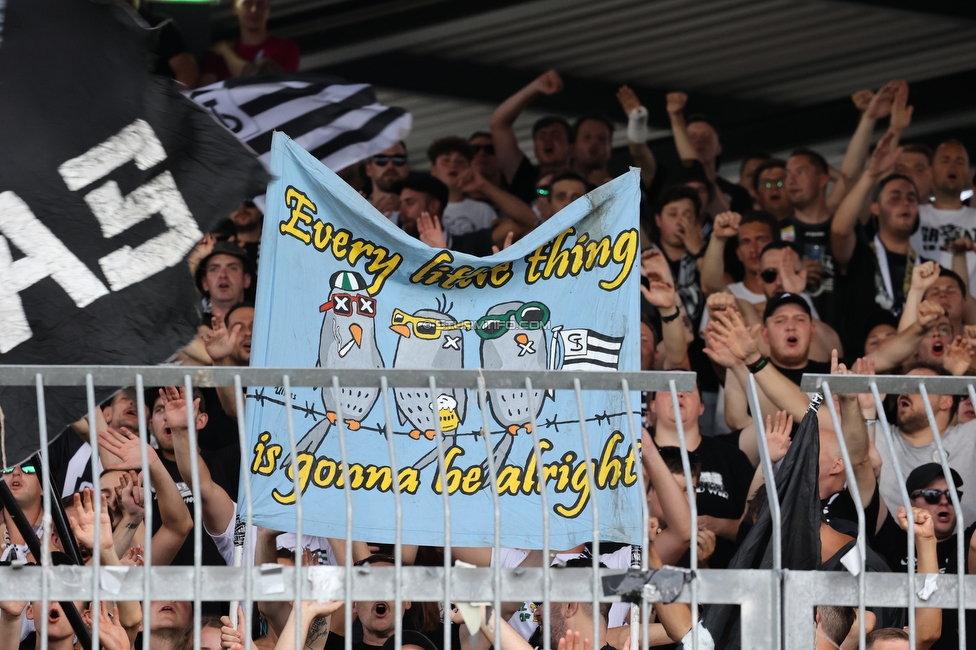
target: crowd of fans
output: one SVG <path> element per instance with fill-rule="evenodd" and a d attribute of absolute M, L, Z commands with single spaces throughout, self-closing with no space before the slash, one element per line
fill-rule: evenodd
<path fill-rule="evenodd" d="M 973 185 L 967 150 L 952 139 L 931 148 L 899 140 L 913 117 L 906 82 L 892 81 L 877 91 L 863 90 L 852 97 L 859 119 L 840 168 L 831 167 L 818 152 L 800 147 L 782 160 L 761 152 L 744 157 L 738 184 L 719 176 L 720 134 L 705 116 L 685 114 L 693 98 L 675 91 L 665 101 L 680 166 L 660 169 L 648 144 L 647 109 L 626 85 L 617 94 L 627 126 L 628 148 L 642 183 L 642 275 L 641 300 L 641 365 L 643 370 L 695 370 L 699 389 L 679 395 L 676 413 L 669 393 L 646 395 L 643 463 L 650 514 L 650 565 L 688 566 L 692 543 L 702 567 L 726 567 L 766 499 L 755 424 L 761 420 L 773 463 L 783 459 L 812 399 L 798 388 L 804 373 L 908 374 L 919 378 L 976 373 L 976 255 L 972 239 L 976 213 L 961 197 Z M 147 389 L 151 495 L 143 490 L 136 390 L 124 387 L 96 413 L 97 422 L 80 421 L 50 446 L 51 480 L 85 558 L 98 554 L 102 565 L 142 565 L 146 534 L 151 535 L 152 565 L 193 565 L 192 502 L 202 500 L 204 565 L 232 564 L 240 466 L 234 389 Z M 558 116 L 543 117 L 532 128 L 532 156 L 520 149 L 512 125 L 536 97 L 559 94 L 564 83 L 550 70 L 498 105 L 484 131 L 438 139 L 426 149 L 430 172 L 410 171 L 410 153 L 402 141 L 340 173 L 387 219 L 429 246 L 485 256 L 508 246 L 610 177 L 613 121 L 600 113 L 584 114 L 572 123 Z M 820 568 L 837 571 L 857 540 L 856 492 L 866 509 L 867 570 L 905 572 L 912 561 L 920 573 L 956 573 L 957 518 L 936 449 L 927 406 L 943 438 L 965 521 L 976 521 L 976 493 L 958 489 L 976 482 L 976 413 L 969 399 L 910 393 L 888 396 L 883 405 L 895 439 L 892 449 L 878 439 L 879 414 L 872 394 L 839 394 L 836 404 L 856 483 L 849 484 L 838 437 L 825 407 L 819 414 Z M 249 358 L 263 214 L 247 199 L 196 246 L 189 259 L 204 313 L 198 335 L 178 356 L 185 364 L 247 366 Z M 346 616 L 354 616 L 354 649 L 392 648 L 395 618 L 403 615 L 406 645 L 441 650 L 444 613 L 434 603 L 404 603 L 402 614 L 389 602 L 356 602 L 351 613 L 338 604 L 310 602 L 301 609 L 306 647 L 340 650 Z M 215 45 L 199 71 L 171 40 L 160 56 L 160 70 L 188 85 L 297 68 L 297 47 L 267 34 L 268 0 L 236 0 L 241 39 Z M 506 603 L 500 629 L 506 649 L 542 647 L 540 619 L 549 617 L 552 648 L 626 647 L 630 609 L 620 605 L 595 611 L 586 601 L 550 604 Z M 231 626 L 226 603 L 206 603 L 202 647 L 237 647 L 249 633 L 259 648 L 295 647 L 292 604 L 263 601 Z M 866 626 L 870 648 L 908 648 L 905 610 L 870 607 L 863 622 L 850 607 L 821 606 L 808 622 L 819 648 L 856 647 L 859 626 Z M 0 649 L 40 647 L 38 620 L 47 616 L 49 648 L 72 646 L 73 633 L 60 604 L 2 602 L 0 606 Z M 299 551 L 305 564 L 338 564 L 345 558 L 345 542 L 258 529 L 254 562 L 290 564 Z M 544 559 L 537 550 L 454 549 L 453 557 L 479 566 L 536 567 L 545 561 L 590 567 L 589 550 L 581 546 Z M 185 602 L 152 602 L 150 648 L 161 650 L 191 648 L 191 606 Z M 134 648 L 143 622 L 140 603 L 122 602 L 98 612 L 102 645 L 112 650 Z M 4 471 L 3 478 L 38 534 L 43 510 L 40 469 L 33 461 Z M 958 648 L 956 610 L 922 609 L 916 615 L 917 648 Z M 693 619 L 687 604 L 654 604 L 650 645 L 671 646 L 689 637 Z M 458 611 L 452 611 L 454 647 L 493 646 L 497 612 L 482 606 L 480 629 L 468 629 Z M 35 561 L 9 512 L 3 512 L 2 562 Z M 683 423 L 697 496 L 699 534 L 694 540 L 676 429 Z M 354 543 L 356 563 L 393 564 L 390 546 Z M 603 542 L 601 562 L 614 569 L 631 566 L 632 548 Z M 440 566 L 441 549 L 406 547 L 404 563 Z M 91 431 L 98 435 L 101 495 L 92 494 Z M 758 382 L 761 413 L 752 412 L 745 395 L 750 375 Z M 913 510 L 906 513 L 892 466 L 900 465 Z M 102 498 L 101 545 L 94 549 L 94 499 Z M 192 401 L 200 448 L 190 449 L 187 401 Z M 976 572 L 972 525 L 965 532 L 968 571 Z M 152 500 L 153 530 L 143 530 L 145 501 Z M 876 127 L 886 119 L 888 128 L 871 150 Z M 198 485 L 190 479 L 192 456 L 199 460 Z M 914 536 L 917 558 L 908 558 L 908 534 Z M 72 540 L 53 539 L 61 551 Z M 601 637 L 592 638 L 596 616 Z"/>

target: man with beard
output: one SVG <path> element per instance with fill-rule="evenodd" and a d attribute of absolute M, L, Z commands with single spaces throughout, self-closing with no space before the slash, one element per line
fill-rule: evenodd
<path fill-rule="evenodd" d="M 921 255 L 937 262 L 943 267 L 952 268 L 951 242 L 960 239 L 976 239 L 976 209 L 962 204 L 961 192 L 972 187 L 969 164 L 968 152 L 962 144 L 954 140 L 947 140 L 936 149 L 931 170 L 935 198 L 933 203 L 919 206 L 920 228 L 912 237 L 912 246 Z M 976 253 L 970 252 L 966 254 L 970 283 L 976 278 Z"/>
<path fill-rule="evenodd" d="M 396 224 L 398 216 L 400 198 L 398 193 L 395 189 L 396 184 L 404 179 L 409 172 L 408 159 L 405 143 L 400 141 L 382 152 L 369 158 L 365 166 L 365 172 L 372 184 L 372 191 L 369 198 L 370 203 L 380 212 Z"/>
<path fill-rule="evenodd" d="M 896 398 L 896 427 L 892 429 L 894 441 L 894 455 L 886 445 L 877 445 L 884 467 L 891 467 L 891 463 L 898 462 L 903 470 L 909 472 L 938 458 L 933 432 L 930 427 L 922 396 L 917 393 L 903 393 Z M 955 414 L 958 403 L 957 396 L 930 394 L 928 398 L 942 437 L 943 445 L 950 461 L 963 480 L 969 483 L 976 482 L 976 445 L 972 443 L 976 434 L 976 421 L 950 427 L 949 423 Z M 901 503 L 900 491 L 895 480 L 894 472 L 883 471 L 880 479 L 882 496 L 889 505 Z M 926 377 L 943 376 L 950 374 L 939 366 L 920 365 L 906 373 L 923 381 Z M 961 501 L 965 521 L 973 521 L 976 516 L 976 493 L 971 492 L 964 495 Z"/>

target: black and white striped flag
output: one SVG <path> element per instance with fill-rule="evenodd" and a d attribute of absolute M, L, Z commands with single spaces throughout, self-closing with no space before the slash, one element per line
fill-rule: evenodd
<path fill-rule="evenodd" d="M 351 84 L 339 78 L 307 73 L 292 73 L 268 76 L 234 79 L 207 86 L 190 92 L 189 97 L 208 110 L 223 124 L 256 152 L 264 164 L 269 167 L 273 131 L 282 131 L 332 170 L 337 171 L 386 149 L 407 136 L 412 126 L 412 116 L 401 108 L 385 106 L 377 102 L 373 88 L 367 84 Z"/>
<path fill-rule="evenodd" d="M 568 370 L 598 371 L 617 370 L 623 338 L 607 336 L 598 332 L 584 328 L 575 329 L 559 329 L 558 333 L 564 350 L 562 368 Z"/>

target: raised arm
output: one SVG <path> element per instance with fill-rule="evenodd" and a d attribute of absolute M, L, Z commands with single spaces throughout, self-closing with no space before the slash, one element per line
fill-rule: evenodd
<path fill-rule="evenodd" d="M 738 313 L 734 312 L 716 314 L 714 331 L 716 335 L 742 363 L 731 368 L 743 386 L 748 385 L 748 376 L 750 372 L 754 373 L 758 385 L 777 409 L 786 411 L 798 421 L 802 420 L 810 400 L 797 386 L 785 378 L 771 363 L 760 354 L 758 343 L 759 325 L 747 327 Z"/>
<path fill-rule="evenodd" d="M 938 575 L 940 571 L 934 525 L 929 512 L 920 508 L 913 508 L 913 528 L 917 557 L 917 573 Z M 937 608 L 918 608 L 916 612 L 916 647 L 921 650 L 928 650 L 941 638 L 942 628 L 942 610 Z M 904 506 L 898 508 L 897 520 L 903 530 L 908 531 L 908 518 Z"/>
<path fill-rule="evenodd" d="M 642 437 L 642 451 L 641 460 L 643 469 L 656 492 L 664 515 L 667 519 L 668 529 L 657 535 L 656 546 L 664 562 L 674 565 L 688 549 L 691 542 L 691 524 L 690 509 L 686 493 L 678 484 L 660 454 L 659 450 L 645 428 Z"/>
<path fill-rule="evenodd" d="M 489 124 L 499 166 L 507 181 L 511 183 L 525 154 L 519 148 L 513 127 L 514 123 L 523 110 L 539 95 L 552 95 L 562 90 L 563 83 L 556 70 L 549 70 L 507 99 L 495 109 L 490 118 Z"/>
<path fill-rule="evenodd" d="M 641 255 L 641 273 L 649 282 L 649 287 L 641 286 L 641 292 L 648 302 L 658 308 L 661 314 L 662 336 L 666 351 L 664 365 L 664 370 L 677 369 L 690 370 L 690 363 L 687 353 L 688 344 L 685 327 L 677 307 L 678 299 L 668 264 L 663 254 L 658 249 L 649 249 Z"/>
<path fill-rule="evenodd" d="M 718 292 L 724 291 L 727 287 L 725 279 L 724 258 L 724 253 L 727 242 L 738 234 L 741 216 L 738 212 L 724 212 L 716 215 L 712 233 L 701 262 L 700 271 L 700 279 L 703 292 L 707 295 Z"/>
<path fill-rule="evenodd" d="M 899 330 L 896 335 L 888 339 L 876 350 L 864 357 L 874 363 L 877 372 L 888 373 L 898 368 L 912 356 L 918 345 L 945 312 L 941 305 L 932 301 L 923 301 L 917 305 L 915 319 L 904 329 Z"/>
<path fill-rule="evenodd" d="M 642 184 L 648 188 L 653 182 L 657 169 L 657 162 L 647 142 L 650 136 L 647 124 L 648 111 L 640 102 L 633 90 L 625 85 L 620 88 L 617 94 L 617 98 L 624 112 L 628 117 L 627 135 L 628 139 L 628 148 L 635 165 L 640 168 Z"/>
<path fill-rule="evenodd" d="M 858 180 L 840 203 L 831 225 L 831 244 L 834 257 L 843 269 L 850 261 L 856 245 L 855 227 L 859 216 L 867 207 L 870 202 L 873 190 L 877 183 L 894 165 L 901 152 L 900 148 L 892 152 L 890 144 L 896 135 L 889 131 L 876 146 L 868 169 Z"/>
<path fill-rule="evenodd" d="M 675 145 L 679 158 L 683 161 L 698 160 L 698 156 L 687 133 L 687 126 L 683 112 L 688 99 L 687 94 L 682 92 L 671 92 L 666 95 L 666 110 L 669 118 Z"/>
<path fill-rule="evenodd" d="M 861 412 L 861 401 L 858 394 L 838 394 L 840 405 L 840 414 L 843 433 L 862 502 L 865 506 L 871 502 L 877 482 L 869 456 L 870 444 L 866 424 Z M 875 373 L 869 368 L 870 364 L 857 359 L 854 372 L 848 371 L 844 364 L 840 364 L 835 353 L 831 361 L 831 374 L 861 374 L 862 369 L 866 375 Z"/>
<path fill-rule="evenodd" d="M 190 449 L 188 422 L 188 414 L 185 389 L 170 386 L 162 390 L 167 424 L 172 432 L 175 456 L 180 475 L 196 497 L 201 499 L 203 521 L 206 531 L 219 536 L 232 524 L 236 511 L 236 505 L 223 488 L 213 481 L 209 468 L 197 449 Z M 206 422 L 206 414 L 200 412 L 199 405 L 200 399 L 193 399 L 193 409 L 198 433 Z M 192 457 L 195 453 L 198 463 L 199 485 L 194 484 L 192 478 Z"/>
<path fill-rule="evenodd" d="M 885 117 L 891 112 L 891 108 L 898 82 L 893 81 L 888 83 L 873 95 L 866 108 L 861 115 L 858 125 L 850 141 L 840 168 L 843 183 L 836 183 L 827 197 L 827 204 L 830 209 L 835 209 L 844 198 L 846 193 L 858 178 L 862 170 L 869 151 L 873 132 L 878 119 Z"/>
<path fill-rule="evenodd" d="M 147 447 L 151 483 L 156 494 L 157 506 L 162 527 L 152 536 L 152 563 L 158 565 L 168 565 L 182 546 L 193 525 L 193 519 L 175 483 L 153 448 Z M 121 459 L 120 464 L 107 469 L 137 469 L 141 467 L 141 449 L 139 437 L 124 427 L 119 431 L 110 428 L 98 434 L 100 444 L 109 447 L 112 452 Z"/>
<path fill-rule="evenodd" d="M 939 278 L 939 266 L 936 262 L 930 261 L 914 266 L 909 290 L 906 295 L 906 300 L 898 327 L 899 331 L 907 329 L 918 317 L 918 309 L 925 293 Z"/>
<path fill-rule="evenodd" d="M 313 646 L 320 637 L 328 634 L 330 625 L 329 620 L 334 612 L 342 606 L 342 602 L 334 601 L 329 601 L 322 603 L 314 601 L 303 601 L 301 608 L 301 635 L 305 640 L 304 645 L 308 647 Z M 295 608 L 292 608 L 274 646 L 274 650 L 295 650 Z M 310 631 L 314 622 L 323 619 L 322 625 L 316 625 L 312 635 Z"/>
<path fill-rule="evenodd" d="M 229 331 L 223 318 L 213 317 L 211 330 L 205 335 L 203 340 L 206 352 L 212 360 L 214 366 L 227 366 L 231 367 L 235 365 L 230 356 L 239 340 L 243 335 L 243 324 L 237 323 Z M 237 401 L 234 387 L 224 386 L 215 388 L 223 411 L 230 417 L 237 418 Z"/>
<path fill-rule="evenodd" d="M 19 646 L 22 626 L 22 617 L 25 609 L 28 603 L 24 601 L 0 601 L 0 650 L 18 650 Z"/>

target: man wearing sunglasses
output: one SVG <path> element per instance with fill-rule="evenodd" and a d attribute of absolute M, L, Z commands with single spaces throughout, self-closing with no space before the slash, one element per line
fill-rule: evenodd
<path fill-rule="evenodd" d="M 939 573 L 950 575 L 957 573 L 957 554 L 956 517 L 942 466 L 936 462 L 930 462 L 914 468 L 906 479 L 906 486 L 913 508 L 926 511 L 931 518 L 934 529 L 936 555 Z M 888 501 L 889 511 L 873 543 L 874 549 L 882 555 L 893 572 L 907 572 L 909 562 L 906 533 L 898 523 L 892 510 L 897 510 L 902 501 L 900 497 L 898 501 Z M 942 629 L 941 638 L 932 648 L 959 648 L 957 610 L 950 608 L 942 609 Z M 959 489 L 963 484 L 963 479 L 955 469 L 949 468 L 960 501 L 964 493 Z M 975 526 L 971 524 L 964 532 L 965 547 L 970 547 Z M 913 559 L 914 565 L 919 566 L 919 559 Z M 920 559 L 923 550 L 918 549 L 917 554 Z M 892 470 L 884 469 L 883 474 Z"/>
<path fill-rule="evenodd" d="M 25 463 L 3 470 L 2 476 L 4 481 L 29 522 L 38 533 L 43 513 L 42 500 L 42 490 L 34 463 Z M 0 510 L 3 514 L 4 536 L 0 545 L 0 562 L 5 562 L 17 558 L 26 559 L 28 550 L 25 540 L 20 534 L 9 513 L 5 510 Z"/>
<path fill-rule="evenodd" d="M 401 141 L 367 160 L 365 167 L 365 172 L 372 184 L 372 191 L 369 198 L 370 203 L 380 212 L 395 222 L 399 208 L 400 198 L 395 188 L 397 183 L 405 179 L 409 171 L 407 151 L 405 144 Z"/>

